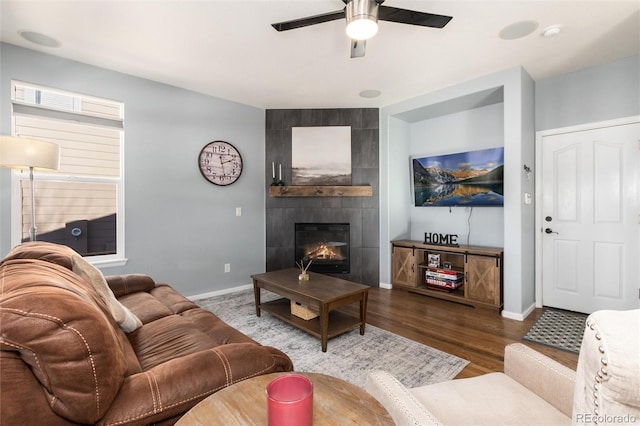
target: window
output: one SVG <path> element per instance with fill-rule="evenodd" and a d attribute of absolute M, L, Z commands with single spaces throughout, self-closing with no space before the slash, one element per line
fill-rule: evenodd
<path fill-rule="evenodd" d="M 53 242 L 68 245 L 95 263 L 106 264 L 116 264 L 124 262 L 124 190 L 123 171 L 124 107 L 122 103 L 19 82 L 12 82 L 12 99 L 13 135 L 54 142 L 60 145 L 60 169 L 56 172 L 34 172 L 34 189 L 36 213 L 37 240 Z M 13 180 L 13 192 L 12 239 L 14 244 L 29 240 L 29 229 L 31 225 L 31 198 L 28 172 L 17 171 Z"/>

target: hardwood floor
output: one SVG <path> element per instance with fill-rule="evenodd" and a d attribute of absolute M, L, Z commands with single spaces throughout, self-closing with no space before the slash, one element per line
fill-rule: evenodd
<path fill-rule="evenodd" d="M 572 369 L 576 369 L 578 356 L 575 354 L 522 340 L 524 335 L 544 312 L 543 308 L 537 309 L 523 321 L 503 318 L 497 310 L 471 307 L 397 289 L 370 288 L 367 315 L 367 323 L 403 336 L 468 360 L 470 363 L 456 378 L 472 377 L 495 371 L 503 371 L 503 354 L 505 345 L 515 342 L 521 342 L 547 355 Z"/>

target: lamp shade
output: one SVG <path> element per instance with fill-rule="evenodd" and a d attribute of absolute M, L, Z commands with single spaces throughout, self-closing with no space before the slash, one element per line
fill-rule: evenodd
<path fill-rule="evenodd" d="M 38 170 L 59 170 L 60 154 L 59 145 L 54 143 L 45 141 L 18 137 L 6 136 L 0 136 L 0 167 L 25 169 L 32 168 Z"/>
<path fill-rule="evenodd" d="M 349 37 L 354 40 L 366 40 L 372 37 L 377 33 L 378 27 L 378 12 L 379 4 L 374 0 L 352 0 L 346 4 L 346 21 L 347 23 L 346 32 Z"/>

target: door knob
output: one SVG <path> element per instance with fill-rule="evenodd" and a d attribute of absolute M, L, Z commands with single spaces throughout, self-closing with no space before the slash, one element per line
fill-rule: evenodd
<path fill-rule="evenodd" d="M 550 228 L 547 228 L 543 231 L 547 234 L 557 234 L 559 233 L 554 231 Z"/>

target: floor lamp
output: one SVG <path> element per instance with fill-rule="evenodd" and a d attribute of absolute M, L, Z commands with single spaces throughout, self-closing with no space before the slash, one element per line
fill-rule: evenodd
<path fill-rule="evenodd" d="M 36 238 L 35 211 L 34 181 L 33 174 L 34 170 L 59 170 L 59 145 L 54 143 L 45 141 L 8 136 L 0 136 L 0 167 L 19 169 L 29 169 L 31 204 L 31 217 L 30 240 L 35 242 Z"/>

